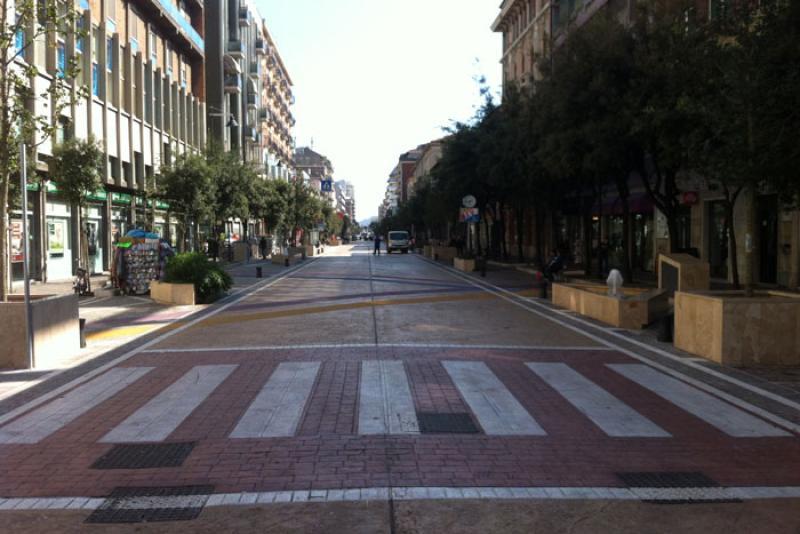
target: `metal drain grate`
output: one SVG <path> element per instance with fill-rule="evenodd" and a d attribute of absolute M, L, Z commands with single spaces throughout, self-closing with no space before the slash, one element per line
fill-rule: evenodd
<path fill-rule="evenodd" d="M 431 413 L 418 413 L 417 417 L 421 433 L 462 433 L 466 434 L 473 433 L 479 433 L 480 431 L 469 414 L 463 413 L 453 414 Z"/>
<path fill-rule="evenodd" d="M 720 487 L 717 483 L 702 473 L 698 472 L 631 472 L 629 473 L 617 473 L 618 478 L 630 488 L 703 488 Z"/>
<path fill-rule="evenodd" d="M 618 478 L 624 482 L 628 487 L 638 491 L 642 496 L 642 502 L 653 504 L 678 504 L 735 503 L 742 502 L 738 499 L 733 499 L 716 489 L 721 489 L 719 484 L 701 472 L 632 472 L 630 473 L 617 473 Z"/>
<path fill-rule="evenodd" d="M 116 445 L 92 465 L 92 469 L 138 469 L 180 467 L 195 447 L 195 442 L 184 442 L 182 443 L 148 444 L 132 444 Z"/>
<path fill-rule="evenodd" d="M 199 516 L 208 498 L 213 492 L 213 486 L 186 486 L 178 487 L 129 488 L 129 487 L 116 488 L 106 500 L 86 519 L 85 523 L 129 523 L 179 521 L 193 520 Z"/>

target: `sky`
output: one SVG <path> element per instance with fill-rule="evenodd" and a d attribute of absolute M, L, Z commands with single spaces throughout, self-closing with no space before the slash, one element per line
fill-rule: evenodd
<path fill-rule="evenodd" d="M 442 129 L 457 121 L 471 118 L 481 101 L 477 79 L 484 75 L 488 84 L 499 93 L 500 79 L 501 36 L 492 32 L 490 26 L 499 12 L 499 0 L 255 0 L 256 7 L 264 19 L 293 81 L 296 101 L 293 111 L 297 121 L 294 131 L 297 146 L 312 146 L 333 161 L 335 180 L 349 180 L 355 185 L 357 220 L 361 221 L 376 215 L 383 199 L 388 176 L 402 153 L 444 135 Z"/>

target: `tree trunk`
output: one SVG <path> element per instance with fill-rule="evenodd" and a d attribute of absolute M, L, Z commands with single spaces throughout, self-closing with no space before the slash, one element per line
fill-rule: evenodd
<path fill-rule="evenodd" d="M 6 175 L 6 179 L 0 191 L 0 302 L 7 302 L 9 290 L 8 284 L 9 274 L 8 276 L 10 266 L 9 262 L 8 237 L 8 175 Z"/>
<path fill-rule="evenodd" d="M 738 263 L 738 254 L 737 241 L 733 227 L 734 201 L 727 197 L 724 201 L 725 219 L 724 233 L 728 236 L 729 248 L 729 256 L 731 264 L 732 282 L 735 289 L 740 289 L 741 287 Z"/>

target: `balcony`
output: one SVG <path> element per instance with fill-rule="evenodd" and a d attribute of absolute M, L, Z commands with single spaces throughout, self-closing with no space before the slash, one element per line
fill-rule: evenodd
<path fill-rule="evenodd" d="M 185 18 L 176 5 L 169 0 L 151 0 L 151 4 L 162 12 L 178 30 L 179 34 L 186 38 L 189 42 L 200 54 L 204 54 L 204 41 L 196 29 L 192 27 L 190 23 Z"/>
<path fill-rule="evenodd" d="M 270 118 L 270 114 L 268 109 L 264 108 L 263 108 L 259 110 L 259 120 L 267 122 Z"/>
<path fill-rule="evenodd" d="M 248 26 L 252 23 L 252 19 L 251 14 L 248 8 L 244 7 L 240 7 L 238 21 L 239 19 L 239 26 L 243 27 Z"/>
<path fill-rule="evenodd" d="M 235 94 L 241 93 L 242 87 L 242 82 L 241 77 L 237 75 L 238 76 L 229 76 L 225 78 L 225 84 L 224 89 L 226 93 L 230 93 Z"/>
<path fill-rule="evenodd" d="M 261 61 L 251 61 L 249 65 L 249 73 L 250 77 L 254 79 L 254 81 L 258 81 L 261 75 Z"/>
<path fill-rule="evenodd" d="M 256 54 L 262 55 L 266 55 L 267 51 L 267 47 L 266 43 L 263 39 L 257 38 L 255 41 L 255 50 Z"/>
<path fill-rule="evenodd" d="M 234 41 L 229 41 L 227 44 L 227 54 L 233 58 L 240 59 L 244 57 L 245 51 L 245 45 L 239 40 Z"/>
<path fill-rule="evenodd" d="M 258 106 L 258 95 L 255 93 L 250 92 L 246 95 L 247 105 L 249 109 L 256 110 Z"/>

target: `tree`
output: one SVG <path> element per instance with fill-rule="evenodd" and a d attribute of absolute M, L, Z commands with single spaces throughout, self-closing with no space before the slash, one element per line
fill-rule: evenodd
<path fill-rule="evenodd" d="M 94 138 L 84 140 L 73 138 L 55 147 L 50 164 L 50 176 L 68 202 L 77 209 L 78 219 L 78 228 L 82 228 L 82 221 L 87 195 L 98 190 L 102 184 L 102 175 L 104 168 L 104 154 L 101 148 Z M 78 264 L 80 268 L 88 269 L 88 243 L 85 238 L 83 230 L 78 232 L 79 240 L 78 246 L 79 254 Z"/>
<path fill-rule="evenodd" d="M 216 224 L 221 224 L 230 219 L 238 218 L 243 222 L 245 237 L 247 236 L 248 226 L 247 222 L 258 201 L 255 200 L 258 176 L 255 170 L 241 159 L 237 152 L 225 152 L 215 146 L 210 146 L 206 151 L 206 158 L 208 167 L 214 187 L 213 208 L 213 218 Z"/>
<path fill-rule="evenodd" d="M 205 156 L 201 154 L 192 154 L 188 153 L 180 156 L 174 166 L 162 168 L 158 182 L 159 197 L 170 204 L 170 210 L 183 215 L 184 236 L 188 234 L 194 222 L 194 233 L 193 238 L 195 249 L 199 250 L 199 222 L 209 218 L 214 214 L 215 184 Z"/>
<path fill-rule="evenodd" d="M 57 2 L 53 0 L 0 0 L 0 148 L 0 246 L 0 301 L 7 301 L 9 260 L 8 249 L 8 210 L 11 199 L 9 195 L 10 185 L 20 170 L 17 147 L 24 143 L 28 146 L 28 160 L 34 169 L 36 148 L 55 132 L 55 120 L 80 92 L 73 92 L 69 83 L 78 73 L 78 60 L 74 57 L 64 57 L 64 62 L 58 65 L 55 74 L 42 92 L 38 94 L 33 90 L 35 80 L 40 72 L 34 61 L 29 63 L 24 60 L 33 56 L 32 48 L 34 43 L 56 46 L 56 37 L 74 35 L 80 38 L 84 33 L 75 31 L 75 22 L 78 16 L 71 3 Z M 37 99 L 45 99 L 49 105 L 50 115 L 39 115 L 34 104 Z"/>

